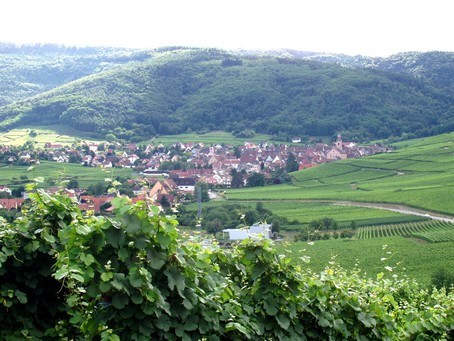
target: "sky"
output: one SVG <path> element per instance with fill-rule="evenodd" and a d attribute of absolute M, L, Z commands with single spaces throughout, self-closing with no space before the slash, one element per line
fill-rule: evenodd
<path fill-rule="evenodd" d="M 286 48 L 307 51 L 331 53 L 344 53 L 349 55 L 384 56 L 407 51 L 454 51 L 454 21 L 452 17 L 454 2 L 449 0 L 235 0 L 37 0 L 1 0 L 0 5 L 0 42 L 9 42 L 18 44 L 41 43 L 52 43 L 70 46 L 100 46 L 142 48 L 153 48 L 167 46 L 214 47 L 232 50 L 237 49 L 257 49 L 262 50 Z"/>

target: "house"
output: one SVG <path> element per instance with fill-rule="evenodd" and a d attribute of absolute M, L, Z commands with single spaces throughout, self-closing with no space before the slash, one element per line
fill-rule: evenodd
<path fill-rule="evenodd" d="M 342 152 L 342 151 L 337 148 L 331 148 L 326 154 L 326 159 L 330 161 L 336 160 L 340 160 L 347 159 L 347 154 Z"/>
<path fill-rule="evenodd" d="M 228 233 L 229 240 L 232 241 L 243 240 L 249 238 L 258 239 L 263 238 L 267 238 L 267 239 L 271 238 L 272 234 L 271 228 L 271 224 L 260 223 L 256 223 L 248 228 L 238 229 L 227 229 L 223 230 L 223 236 L 225 239 L 225 233 Z"/>
<path fill-rule="evenodd" d="M 196 180 L 192 178 L 175 178 L 173 180 L 177 186 L 180 191 L 187 192 L 194 192 L 195 188 Z"/>
<path fill-rule="evenodd" d="M 157 181 L 149 192 L 148 195 L 152 200 L 157 200 L 160 195 L 169 195 L 173 193 L 176 190 L 177 186 L 173 179 L 167 179 L 165 180 L 161 180 Z"/>
<path fill-rule="evenodd" d="M 20 198 L 12 198 L 8 199 L 0 199 L 0 208 L 3 208 L 7 210 L 17 209 L 21 206 L 24 201 L 24 199 Z"/>
<path fill-rule="evenodd" d="M 12 193 L 12 192 L 9 187 L 5 186 L 0 186 L 0 192 L 7 193 L 9 195 L 13 194 Z"/>

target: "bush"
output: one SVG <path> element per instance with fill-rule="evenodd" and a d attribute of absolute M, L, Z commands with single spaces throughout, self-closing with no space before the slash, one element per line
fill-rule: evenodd
<path fill-rule="evenodd" d="M 117 197 L 112 202 L 116 216 L 112 218 L 90 216 L 84 217 L 71 199 L 59 195 L 54 197 L 38 191 L 25 215 L 11 224 L 2 223 L 0 227 L 0 319 L 2 323 L 0 339 L 12 340 L 33 339 L 77 340 L 81 339 L 124 340 L 152 339 L 223 340 L 298 340 L 305 339 L 328 340 L 352 339 L 395 340 L 407 339 L 446 340 L 452 337 L 454 326 L 454 293 L 447 293 L 445 289 L 429 291 L 420 289 L 416 284 L 400 278 L 387 279 L 381 274 L 374 280 L 365 278 L 358 272 L 349 273 L 331 264 L 319 275 L 291 266 L 288 258 L 278 255 L 270 240 L 247 240 L 228 250 L 212 246 L 207 248 L 192 240 L 182 240 L 178 233 L 176 220 L 172 217 L 159 215 L 157 208 L 144 202 L 134 205 L 126 198 Z"/>

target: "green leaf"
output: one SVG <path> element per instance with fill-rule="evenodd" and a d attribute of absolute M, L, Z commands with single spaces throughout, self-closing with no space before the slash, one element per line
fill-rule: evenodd
<path fill-rule="evenodd" d="M 23 304 L 27 303 L 28 300 L 26 294 L 21 291 L 16 289 L 15 291 L 15 295 L 18 300 L 21 304 Z"/>
<path fill-rule="evenodd" d="M 55 279 L 59 281 L 61 280 L 69 274 L 68 266 L 66 265 L 64 266 L 63 266 L 58 270 L 57 271 L 54 275 Z"/>
<path fill-rule="evenodd" d="M 112 297 L 112 304 L 115 308 L 119 309 L 123 309 L 129 302 L 129 299 L 127 295 L 125 294 L 117 294 Z"/>
<path fill-rule="evenodd" d="M 109 291 L 109 289 L 110 291 L 112 286 L 111 286 L 110 282 L 100 282 L 99 285 L 99 290 L 103 293 L 105 293 Z"/>
<path fill-rule="evenodd" d="M 75 230 L 76 230 L 76 233 L 80 235 L 87 235 L 94 231 L 94 228 L 92 226 L 85 224 L 83 225 L 78 225 Z"/>
<path fill-rule="evenodd" d="M 78 313 L 77 313 L 69 320 L 71 324 L 79 324 L 79 322 L 83 320 L 82 314 Z"/>
<path fill-rule="evenodd" d="M 129 233 L 133 234 L 139 231 L 141 227 L 141 223 L 140 219 L 137 215 L 133 214 L 134 215 L 125 214 L 122 218 L 122 222 L 125 226 L 126 224 L 126 231 Z"/>
<path fill-rule="evenodd" d="M 164 233 L 160 231 L 160 232 L 157 233 L 157 241 L 163 246 L 167 248 L 171 243 L 171 237 L 167 234 Z"/>
<path fill-rule="evenodd" d="M 135 293 L 137 294 L 134 294 L 130 297 L 132 302 L 135 304 L 139 305 L 140 304 L 143 302 L 143 296 L 139 293 Z"/>
<path fill-rule="evenodd" d="M 193 307 L 193 305 L 189 300 L 185 299 L 183 301 L 183 306 L 188 310 L 192 309 Z"/>
<path fill-rule="evenodd" d="M 168 283 L 169 289 L 174 290 L 175 286 L 176 287 L 179 293 L 182 294 L 185 287 L 185 279 L 179 271 L 175 267 L 170 269 L 165 272 L 168 278 Z"/>
<path fill-rule="evenodd" d="M 130 256 L 129 250 L 125 248 L 120 248 L 118 252 L 118 256 L 121 261 L 123 261 L 127 260 Z"/>
<path fill-rule="evenodd" d="M 81 253 L 80 258 L 83 263 L 87 266 L 89 266 L 95 262 L 93 255 L 89 254 Z"/>
<path fill-rule="evenodd" d="M 69 307 L 74 307 L 76 304 L 78 300 L 78 296 L 76 295 L 72 295 L 65 301 L 68 303 Z"/>
<path fill-rule="evenodd" d="M 134 274 L 130 276 L 129 277 L 129 283 L 130 283 L 132 287 L 139 288 L 143 285 L 143 281 L 141 277 L 138 275 Z"/>
<path fill-rule="evenodd" d="M 274 301 L 270 301 L 266 300 L 265 302 L 264 300 L 264 306 L 267 314 L 270 315 L 276 315 L 276 314 L 278 311 L 277 305 L 276 307 L 277 302 L 273 300 Z"/>
<path fill-rule="evenodd" d="M 156 320 L 155 324 L 158 328 L 166 332 L 170 330 L 171 322 L 171 321 L 168 315 L 163 314 Z"/>
<path fill-rule="evenodd" d="M 113 273 L 111 272 L 105 272 L 103 273 L 102 273 L 100 277 L 102 281 L 106 282 L 112 279 L 113 277 Z"/>
<path fill-rule="evenodd" d="M 290 324 L 290 320 L 287 315 L 283 314 L 284 313 L 279 313 L 276 317 L 276 319 L 279 325 L 285 330 L 286 330 L 289 328 Z"/>

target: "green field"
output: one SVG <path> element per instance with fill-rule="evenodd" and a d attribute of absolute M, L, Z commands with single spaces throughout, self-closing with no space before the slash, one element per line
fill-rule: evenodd
<path fill-rule="evenodd" d="M 55 125 L 50 126 L 33 126 L 11 129 L 5 132 L 0 132 L 0 145 L 8 145 L 19 146 L 23 145 L 28 141 L 32 141 L 36 147 L 39 147 L 43 148 L 45 143 L 49 142 L 52 143 L 56 143 L 66 145 L 71 145 L 80 142 L 81 140 L 90 141 L 97 140 L 92 138 L 87 138 L 84 134 L 80 132 L 65 126 Z M 29 136 L 32 131 L 36 133 L 35 137 Z"/>
<path fill-rule="evenodd" d="M 454 192 L 454 133 L 407 142 L 408 147 L 397 149 L 391 153 L 379 154 L 369 157 L 345 160 L 321 165 L 292 174 L 294 178 L 292 185 L 284 185 L 248 188 L 227 191 L 227 198 L 237 200 L 300 200 L 307 199 L 330 200 L 347 200 L 369 202 L 397 203 L 448 214 L 454 214 L 454 206 L 452 199 Z"/>
<path fill-rule="evenodd" d="M 454 241 L 454 224 L 444 221 L 428 220 L 428 221 L 399 224 L 394 224 L 375 226 L 371 226 L 363 227 L 358 229 L 356 235 L 358 239 L 362 239 L 386 237 L 399 236 L 417 238 L 431 243 L 441 242 Z"/>
<path fill-rule="evenodd" d="M 119 176 L 130 177 L 132 173 L 132 169 L 115 168 L 111 169 L 107 169 L 88 167 L 84 167 L 78 164 L 62 163 L 47 161 L 42 161 L 41 164 L 36 166 L 30 170 L 28 166 L 17 166 L 0 164 L 0 185 L 14 185 L 13 178 L 20 179 L 21 176 L 26 176 L 29 180 L 39 177 L 44 177 L 44 182 L 39 186 L 43 188 L 51 187 L 55 186 L 59 179 L 63 180 L 68 177 L 75 177 L 78 181 L 81 188 L 86 188 L 91 185 L 100 182 L 104 182 L 104 179 Z"/>
<path fill-rule="evenodd" d="M 246 141 L 254 143 L 259 143 L 268 141 L 271 141 L 271 136 L 263 134 L 257 134 L 251 138 L 238 138 L 228 132 L 220 131 L 214 131 L 201 134 L 193 133 L 182 134 L 174 135 L 165 135 L 156 137 L 150 140 L 143 142 L 149 144 L 154 144 L 161 143 L 164 145 L 168 145 L 172 144 L 176 142 L 181 142 L 185 143 L 190 142 L 200 142 L 206 145 L 216 144 L 220 144 L 243 145 Z M 278 142 L 282 144 L 282 141 Z"/>
<path fill-rule="evenodd" d="M 423 217 L 418 217 L 385 210 L 361 207 L 341 205 L 325 202 L 289 202 L 275 201 L 273 202 L 264 202 L 264 207 L 272 211 L 276 215 L 286 217 L 291 221 L 296 220 L 303 224 L 326 217 L 335 219 L 341 226 L 347 226 L 354 222 L 358 225 L 368 225 L 381 224 L 390 221 L 394 222 L 399 221 L 412 221 L 424 219 Z M 296 226 L 297 229 L 302 226 Z"/>
<path fill-rule="evenodd" d="M 438 269 L 445 269 L 451 272 L 454 267 L 454 242 L 432 243 L 426 243 L 401 237 L 389 237 L 387 238 L 379 238 L 355 240 L 341 239 L 315 241 L 312 246 L 306 242 L 284 243 L 277 246 L 280 252 L 284 253 L 294 261 L 303 264 L 303 268 L 308 268 L 315 272 L 319 272 L 329 265 L 330 260 L 335 256 L 335 263 L 348 270 L 359 268 L 367 277 L 373 277 L 382 272 L 390 276 L 397 274 L 401 276 L 406 275 L 417 280 L 422 286 L 430 285 L 431 277 Z M 310 262 L 306 265 L 299 259 L 304 256 L 310 256 Z M 391 267 L 392 271 L 386 269 L 385 267 Z"/>

